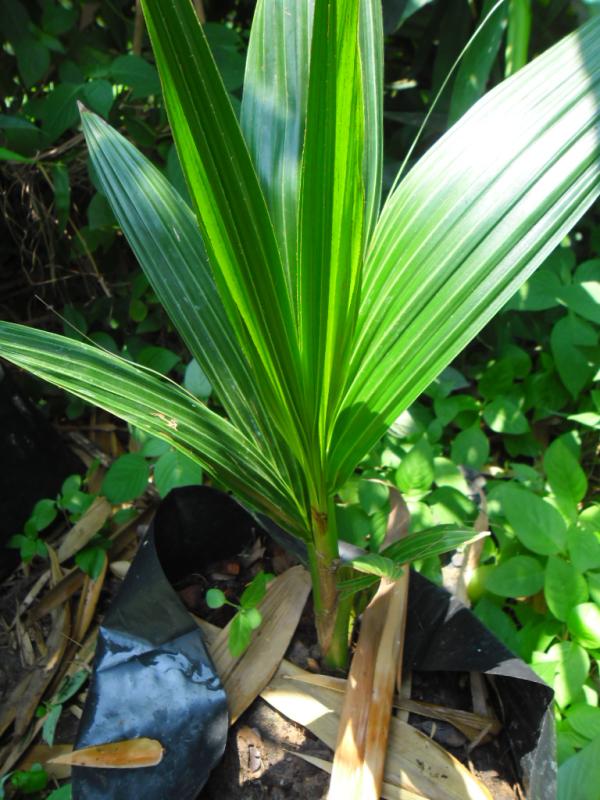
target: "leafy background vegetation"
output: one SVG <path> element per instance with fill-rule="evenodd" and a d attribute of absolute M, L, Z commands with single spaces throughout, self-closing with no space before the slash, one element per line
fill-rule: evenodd
<path fill-rule="evenodd" d="M 383 539 L 389 506 L 389 486 L 396 486 L 407 500 L 414 532 L 442 523 L 474 524 L 485 517 L 491 529 L 468 589 L 475 612 L 507 646 L 527 662 L 555 689 L 561 797 L 583 781 L 592 788 L 600 784 L 600 525 L 598 443 L 600 424 L 600 220 L 593 209 L 470 347 L 395 424 L 339 495 L 338 522 L 344 537 L 375 553 Z M 5 99 L 0 114 L 0 167 L 6 232 L 0 252 L 3 290 L 0 305 L 3 318 L 35 323 L 97 344 L 181 381 L 191 392 L 219 408 L 205 375 L 177 342 L 168 321 L 126 247 L 88 159 L 78 121 L 77 100 L 110 121 L 150 157 L 185 197 L 186 189 L 169 132 L 156 71 L 140 20 L 129 2 L 84 3 L 52 0 L 0 0 L 0 91 Z M 451 66 L 478 22 L 494 4 L 392 0 L 384 3 L 386 26 L 386 176 L 393 177 Z M 514 0 L 504 6 L 468 52 L 441 95 L 417 149 L 422 151 L 485 91 L 578 24 L 594 7 L 562 0 Z M 41 534 L 61 514 L 75 522 L 99 493 L 116 506 L 134 502 L 151 480 L 162 497 L 174 486 L 203 482 L 200 468 L 155 438 L 130 430 L 127 453 L 116 460 L 98 487 L 90 475 L 70 477 L 57 498 L 40 499 L 22 533 L 12 539 L 25 561 L 45 556 Z M 236 109 L 239 104 L 252 2 L 205 2 L 206 32 Z M 85 420 L 90 409 L 26 378 L 28 389 L 51 416 Z M 100 536 L 76 557 L 92 576 L 101 567 L 106 541 Z M 431 579 L 441 581 L 442 563 L 437 557 L 416 564 Z M 35 774 L 31 792 L 43 788 Z"/>

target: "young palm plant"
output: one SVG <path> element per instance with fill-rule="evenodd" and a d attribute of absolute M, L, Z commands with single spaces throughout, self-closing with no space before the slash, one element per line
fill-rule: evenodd
<path fill-rule="evenodd" d="M 142 0 L 172 130 L 193 206 L 193 211 L 148 160 L 103 120 L 83 109 L 82 122 L 93 165 L 113 210 L 146 275 L 184 341 L 214 386 L 228 418 L 223 418 L 170 381 L 96 347 L 15 324 L 0 323 L 0 353 L 9 360 L 165 440 L 195 460 L 244 501 L 307 543 L 319 641 L 333 664 L 345 659 L 347 625 L 336 624 L 339 572 L 338 534 L 333 511 L 334 495 L 390 425 L 526 280 L 600 193 L 600 17 L 567 38 L 485 96 L 400 180 L 381 207 L 382 137 L 382 51 L 381 0 L 259 0 L 251 33 L 240 122 L 236 117 L 190 0 Z M 366 564 L 371 571 L 393 569 L 391 557 Z"/>

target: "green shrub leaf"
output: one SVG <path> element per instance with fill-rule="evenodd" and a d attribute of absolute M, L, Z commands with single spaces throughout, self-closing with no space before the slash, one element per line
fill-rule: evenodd
<path fill-rule="evenodd" d="M 435 477 L 432 451 L 426 439 L 421 439 L 407 454 L 403 456 L 400 465 L 395 474 L 395 482 L 399 490 L 404 493 L 425 493 L 431 486 Z"/>
<path fill-rule="evenodd" d="M 501 395 L 494 398 L 490 403 L 485 406 L 483 413 L 484 419 L 492 430 L 499 433 L 519 435 L 529 431 L 529 424 L 518 404 L 513 398 Z"/>
<path fill-rule="evenodd" d="M 149 480 L 150 470 L 148 463 L 141 455 L 130 453 L 119 457 L 113 463 L 107 472 L 102 483 L 101 491 L 111 503 L 117 504 L 133 500 L 140 496 L 146 489 Z"/>
<path fill-rule="evenodd" d="M 575 567 L 562 559 L 554 556 L 550 556 L 545 569 L 544 592 L 549 609 L 556 618 L 562 621 L 566 621 L 572 608 L 588 599 L 588 593 L 587 584 L 584 577 L 579 573 Z"/>
<path fill-rule="evenodd" d="M 590 660 L 586 650 L 574 641 L 563 641 L 552 645 L 546 653 L 534 652 L 532 666 L 554 689 L 557 703 L 562 708 L 571 703 L 581 691 L 583 684 L 587 677 L 590 665 Z"/>
<path fill-rule="evenodd" d="M 184 385 L 192 394 L 204 400 L 208 399 L 212 392 L 212 387 L 210 382 L 206 375 L 196 360 L 192 359 L 186 367 L 184 378 Z"/>
<path fill-rule="evenodd" d="M 490 450 L 488 439 L 477 424 L 460 432 L 455 438 L 452 443 L 451 454 L 452 461 L 456 464 L 476 470 L 482 469 L 488 459 Z"/>
<path fill-rule="evenodd" d="M 585 497 L 587 490 L 587 478 L 569 446 L 562 438 L 558 438 L 549 446 L 544 455 L 543 464 L 552 491 L 560 502 L 565 503 L 569 506 L 575 506 Z"/>
<path fill-rule="evenodd" d="M 600 648 L 600 608 L 596 603 L 591 602 L 587 603 L 582 603 L 574 607 L 570 612 L 567 619 L 567 625 L 570 633 L 577 640 L 579 644 L 587 649 L 595 649 Z"/>
<path fill-rule="evenodd" d="M 486 576 L 485 585 L 490 592 L 505 597 L 518 597 L 534 595 L 544 586 L 544 571 L 539 561 L 531 556 L 515 556 L 504 561 L 496 567 Z"/>
<path fill-rule="evenodd" d="M 206 602 L 209 608 L 213 609 L 217 609 L 223 606 L 227 601 L 225 594 L 219 589 L 215 588 L 212 588 L 206 591 Z"/>
<path fill-rule="evenodd" d="M 590 522 L 588 522 L 580 515 L 578 522 L 570 526 L 568 530 L 567 537 L 569 556 L 576 569 L 583 572 L 600 568 L 600 530 Z"/>
<path fill-rule="evenodd" d="M 598 332 L 588 323 L 571 314 L 557 321 L 552 330 L 550 342 L 557 369 L 562 381 L 573 397 L 577 397 L 591 379 L 595 371 L 593 358 L 586 349 L 596 346 L 598 339 Z"/>
<path fill-rule="evenodd" d="M 502 508 L 507 519 L 517 536 L 526 547 L 533 552 L 545 555 L 556 554 L 566 549 L 567 526 L 560 513 L 549 503 L 531 492 L 511 486 L 506 486 L 502 492 Z"/>
<path fill-rule="evenodd" d="M 178 451 L 170 450 L 160 456 L 154 467 L 154 483 L 161 497 L 165 497 L 172 489 L 185 486 L 200 485 L 203 479 L 202 470 L 198 463 Z"/>

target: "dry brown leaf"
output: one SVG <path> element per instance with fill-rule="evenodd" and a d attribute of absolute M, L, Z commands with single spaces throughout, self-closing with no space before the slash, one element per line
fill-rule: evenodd
<path fill-rule="evenodd" d="M 21 757 L 26 752 L 41 730 L 43 723 L 39 719 L 35 724 L 29 728 L 21 738 L 13 737 L 5 747 L 0 750 L 0 775 L 3 775 L 12 770 Z"/>
<path fill-rule="evenodd" d="M 56 613 L 55 622 L 48 640 L 48 650 L 49 654 L 46 663 L 42 664 L 31 674 L 27 689 L 16 708 L 15 723 L 15 734 L 22 735 L 29 724 L 42 698 L 54 675 L 60 666 L 70 636 L 70 613 L 67 607 L 61 609 Z"/>
<path fill-rule="evenodd" d="M 94 581 L 86 574 L 77 610 L 76 617 L 73 629 L 73 638 L 75 642 L 81 642 L 88 630 L 93 620 L 106 575 L 108 562 L 106 554 L 104 554 L 103 566 L 99 575 Z"/>
<path fill-rule="evenodd" d="M 363 615 L 358 643 L 350 669 L 342 708 L 330 788 L 328 795 L 329 800 L 377 800 L 381 793 L 393 694 L 404 637 L 409 570 L 405 569 L 400 579 L 396 581 L 382 579 L 378 590 Z"/>
<path fill-rule="evenodd" d="M 398 699 L 398 707 L 404 709 L 408 712 L 450 723 L 472 741 L 479 740 L 483 732 L 493 736 L 498 735 L 502 727 L 498 719 L 492 716 L 486 716 L 476 713 L 425 702 L 402 699 Z"/>
<path fill-rule="evenodd" d="M 98 768 L 112 768 L 116 769 L 149 767 L 157 765 L 162 760 L 165 750 L 159 741 L 144 737 L 108 743 L 87 747 L 57 756 L 49 760 L 50 764 Z"/>
<path fill-rule="evenodd" d="M 410 700 L 412 692 L 412 672 L 408 671 L 402 677 L 400 685 L 397 684 L 397 694 L 395 699 L 398 701 L 397 708 L 398 710 L 397 717 L 403 721 L 408 723 L 409 713 L 401 704 L 403 700 Z"/>
<path fill-rule="evenodd" d="M 383 783 L 432 800 L 492 800 L 489 792 L 462 764 L 434 742 L 411 726 L 392 717 Z M 283 659 L 275 676 L 260 695 L 284 715 L 307 728 L 333 750 L 336 742 L 342 699 L 341 692 L 313 685 L 302 687 L 293 684 L 313 682 L 316 677 Z M 243 656 L 236 670 L 235 680 L 231 680 L 231 673 L 227 670 L 223 680 L 232 708 L 246 707 L 253 692 L 247 692 L 244 683 Z M 218 627 L 198 619 L 204 632 L 211 655 L 219 632 Z M 264 624 L 269 624 L 270 614 L 263 607 Z M 220 648 L 220 656 L 227 664 L 226 649 Z M 251 657 L 260 665 L 260 653 Z M 214 658 L 219 672 L 218 658 Z M 405 794 L 404 799 L 409 800 L 410 795 Z M 404 797 L 397 794 L 392 797 Z"/>
<path fill-rule="evenodd" d="M 29 613 L 27 621 L 32 622 L 42 617 L 59 606 L 80 589 L 84 582 L 84 573 L 78 568 L 74 568 L 61 578 L 59 583 L 48 591 L 40 601 Z M 148 522 L 153 513 L 153 509 L 148 508 L 140 512 L 139 516 L 125 524 L 110 536 L 111 542 L 109 553 L 110 559 L 119 556 L 136 538 L 137 527 Z"/>
<path fill-rule="evenodd" d="M 17 710 L 22 699 L 27 695 L 27 691 L 33 676 L 33 672 L 25 675 L 23 679 L 16 686 L 0 707 L 0 737 L 4 736 L 3 735 L 15 719 L 17 715 Z"/>
<path fill-rule="evenodd" d="M 14 722 L 15 738 L 0 754 L 0 774 L 10 770 L 29 746 L 33 737 L 41 727 L 41 723 L 28 730 L 36 709 L 59 669 L 69 640 L 71 628 L 71 620 L 69 606 L 65 604 L 53 612 L 52 626 L 46 643 L 48 656 L 25 677 L 6 700 L 0 708 L 0 736 Z M 52 547 L 47 546 L 51 567 L 51 579 L 54 585 L 62 578 L 62 572 L 55 552 Z"/>
<path fill-rule="evenodd" d="M 18 615 L 22 616 L 32 604 L 42 589 L 43 589 L 50 578 L 50 571 L 48 570 L 43 573 L 40 576 L 24 598 L 19 609 Z"/>
<path fill-rule="evenodd" d="M 20 659 L 23 666 L 30 667 L 36 663 L 36 657 L 29 633 L 18 616 L 15 621 L 15 629 L 19 650 Z"/>
<path fill-rule="evenodd" d="M 328 795 L 329 800 L 377 800 L 381 794 L 395 682 L 401 682 L 409 577 L 409 569 L 405 563 L 400 579 L 393 581 L 383 577 L 376 593 L 363 614 L 358 643 L 349 672 L 334 757 L 331 783 Z M 407 507 L 397 489 L 390 492 L 391 510 L 385 539 L 389 543 L 400 540 L 407 534 L 410 519 Z"/>
<path fill-rule="evenodd" d="M 65 602 L 80 589 L 84 582 L 85 575 L 78 568 L 74 568 L 65 574 L 60 581 L 47 592 L 41 599 L 29 612 L 27 616 L 27 624 L 32 623 L 42 618 Z"/>
<path fill-rule="evenodd" d="M 393 699 L 393 704 L 396 709 L 406 712 L 406 719 L 397 716 L 405 722 L 410 712 L 425 717 L 450 723 L 472 741 L 479 738 L 484 730 L 491 736 L 495 736 L 500 732 L 502 725 L 496 717 L 482 715 L 472 712 L 406 698 L 396 695 Z M 320 674 L 314 674 L 307 672 L 300 676 L 294 676 L 290 679 L 344 693 L 346 685 L 346 679 Z"/>
<path fill-rule="evenodd" d="M 109 518 L 112 512 L 112 505 L 103 497 L 98 497 L 71 529 L 64 538 L 58 550 L 58 558 L 61 563 L 68 559 L 88 544 L 93 537 L 103 526 Z"/>

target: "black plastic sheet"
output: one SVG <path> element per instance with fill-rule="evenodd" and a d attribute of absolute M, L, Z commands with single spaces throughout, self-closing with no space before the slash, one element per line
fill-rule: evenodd
<path fill-rule="evenodd" d="M 75 768 L 72 792 L 75 800 L 123 800 L 131 798 L 193 800 L 224 751 L 227 731 L 226 698 L 200 633 L 172 587 L 172 583 L 214 561 L 236 554 L 250 541 L 258 522 L 229 496 L 204 486 L 173 491 L 161 506 L 120 591 L 102 625 L 92 681 L 75 747 L 144 736 L 160 740 L 167 751 L 161 763 L 153 768 L 116 770 Z M 479 672 L 486 674 L 495 689 L 508 740 L 526 788 L 528 800 L 552 800 L 556 793 L 554 730 L 550 709 L 553 693 L 534 672 L 505 648 L 464 605 L 417 573 L 411 573 L 407 633 L 404 654 L 405 669 L 424 671 Z M 261 518 L 259 523 L 278 543 L 292 551 L 300 560 L 306 561 L 305 545 Z M 358 549 L 341 542 L 341 558 L 353 557 Z"/>
<path fill-rule="evenodd" d="M 411 571 L 404 656 L 404 669 L 441 672 L 478 672 L 487 675 L 496 693 L 500 715 L 528 800 L 552 800 L 556 795 L 555 731 L 551 708 L 554 693 L 539 676 L 505 647 L 477 618 L 470 610 L 444 589 L 435 585 L 415 571 Z"/>
<path fill-rule="evenodd" d="M 77 800 L 163 800 L 170 797 L 187 800 L 195 798 L 224 751 L 228 727 L 227 697 L 207 651 L 201 632 L 172 587 L 182 576 L 238 552 L 251 540 L 257 522 L 230 497 L 202 486 L 173 491 L 161 505 L 100 630 L 92 678 L 76 742 L 76 748 L 146 736 L 160 741 L 166 751 L 161 762 L 155 767 L 122 769 L 77 768 L 73 769 L 73 797 Z"/>

